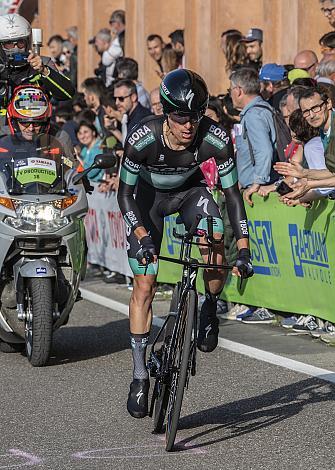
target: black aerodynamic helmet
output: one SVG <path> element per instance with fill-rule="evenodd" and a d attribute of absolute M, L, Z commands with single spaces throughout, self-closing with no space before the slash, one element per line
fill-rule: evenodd
<path fill-rule="evenodd" d="M 164 115 L 173 112 L 177 112 L 180 114 L 204 114 L 208 104 L 209 95 L 206 83 L 204 81 L 197 73 L 186 69 L 177 69 L 168 73 L 164 78 L 160 86 L 160 98 L 163 108 Z"/>

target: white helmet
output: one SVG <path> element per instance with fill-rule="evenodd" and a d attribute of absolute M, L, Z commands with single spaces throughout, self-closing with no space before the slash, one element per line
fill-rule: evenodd
<path fill-rule="evenodd" d="M 28 39 L 28 43 L 31 35 L 31 26 L 27 20 L 23 17 L 17 14 L 6 14 L 0 16 L 0 42 L 9 41 L 19 39 Z"/>

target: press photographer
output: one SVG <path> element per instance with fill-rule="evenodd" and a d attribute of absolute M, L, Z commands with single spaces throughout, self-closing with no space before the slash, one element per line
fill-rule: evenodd
<path fill-rule="evenodd" d="M 64 100 L 71 99 L 75 91 L 69 79 L 59 73 L 51 58 L 39 55 L 39 43 L 33 44 L 31 26 L 27 20 L 18 14 L 8 14 L 0 16 L 0 67 L 1 97 L 0 108 L 5 108 L 8 101 L 14 88 L 25 83 L 33 83 L 40 86 L 45 91 L 57 100 Z"/>

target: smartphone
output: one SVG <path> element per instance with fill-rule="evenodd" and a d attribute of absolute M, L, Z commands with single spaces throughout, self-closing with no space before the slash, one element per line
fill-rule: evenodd
<path fill-rule="evenodd" d="M 281 196 L 283 196 L 293 191 L 293 189 L 288 186 L 283 180 L 279 185 L 276 190 Z"/>

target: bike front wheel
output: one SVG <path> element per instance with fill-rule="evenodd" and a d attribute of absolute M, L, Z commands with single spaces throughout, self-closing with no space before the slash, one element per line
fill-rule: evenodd
<path fill-rule="evenodd" d="M 192 342 L 192 334 L 197 303 L 196 298 L 196 293 L 193 291 L 189 291 L 181 308 L 180 322 L 177 333 L 176 342 L 172 356 L 172 374 L 169 393 L 169 399 L 167 409 L 166 436 L 166 450 L 170 452 L 173 448 L 176 436 L 181 409 L 184 392 L 191 366 L 192 348 L 195 348 L 194 339 Z"/>
<path fill-rule="evenodd" d="M 154 432 L 159 433 L 163 433 L 164 423 L 169 398 L 170 378 L 161 376 L 156 379 L 154 393 L 155 398 L 154 421 Z M 168 352 L 176 318 L 180 294 L 181 285 L 179 281 L 175 286 L 170 306 L 169 314 L 171 315 L 166 324 L 164 331 L 161 362 L 161 369 L 165 370 L 168 366 L 167 362 L 168 358 Z M 172 316 L 173 312 L 175 315 Z"/>

